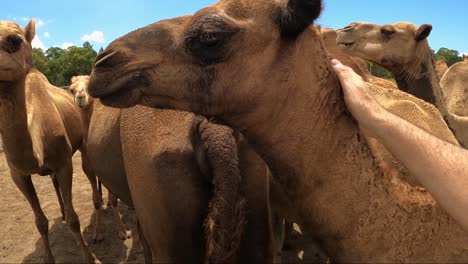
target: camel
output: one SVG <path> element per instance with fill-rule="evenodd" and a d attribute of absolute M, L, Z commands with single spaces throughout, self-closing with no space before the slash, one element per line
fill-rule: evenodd
<path fill-rule="evenodd" d="M 83 255 L 83 261 L 87 263 L 94 262 L 94 257 L 90 252 L 81 234 L 79 219 L 73 207 L 72 200 L 72 156 L 82 145 L 83 137 L 79 113 L 74 106 L 72 96 L 62 89 L 52 86 L 44 75 L 31 67 L 32 61 L 32 51 L 31 42 L 35 35 L 35 21 L 31 20 L 24 29 L 20 27 L 15 23 L 7 21 L 0 21 L 0 123 L 0 130 L 4 151 L 13 181 L 28 201 L 34 213 L 36 226 L 40 234 L 44 249 L 44 263 L 54 263 L 48 239 L 48 221 L 42 210 L 31 178 L 31 174 L 51 175 L 54 183 L 61 206 L 63 201 L 65 219 L 76 240 L 79 244 Z M 86 166 L 86 151 L 81 147 L 83 159 L 83 168 L 91 182 L 90 172 Z"/>
<path fill-rule="evenodd" d="M 443 76 L 446 72 L 448 70 L 448 66 L 444 59 L 438 59 L 436 62 L 435 67 L 439 80 L 441 80 Z"/>
<path fill-rule="evenodd" d="M 77 107 L 79 108 L 81 117 L 81 124 L 83 128 L 83 147 L 87 149 L 87 144 L 88 134 L 89 128 L 94 107 L 94 99 L 88 94 L 87 90 L 89 79 L 89 75 L 83 75 L 81 76 L 76 76 L 72 77 L 70 86 L 69 90 L 74 96 L 74 100 Z M 117 207 L 118 203 L 118 198 L 110 192 L 108 192 L 108 201 L 111 208 L 112 208 L 115 222 L 117 224 L 119 231 L 118 233 L 120 238 L 123 240 L 129 239 L 131 236 L 131 230 L 128 230 L 125 225 L 122 221 Z M 102 205 L 102 191 L 95 192 L 93 187 L 93 195 L 99 195 L 94 199 L 100 201 Z M 95 226 L 98 227 L 99 225 L 98 221 L 99 217 L 97 215 Z M 102 240 L 102 235 L 101 235 L 95 239 Z M 97 232 L 95 233 L 99 234 L 102 232 Z"/>
<path fill-rule="evenodd" d="M 353 23 L 340 31 L 336 42 L 345 46 L 344 50 L 349 54 L 367 59 L 382 65 L 395 74 L 399 88 L 437 106 L 462 147 L 468 148 L 468 134 L 466 128 L 468 124 L 468 117 L 462 109 L 460 103 L 467 100 L 468 96 L 462 83 L 452 82 L 450 83 L 457 86 L 451 87 L 447 82 L 443 84 L 439 82 L 431 50 L 428 43 L 427 38 L 430 34 L 432 29 L 431 25 L 426 24 L 419 27 L 408 22 L 399 22 L 399 23 L 381 26 L 368 23 Z"/>
<path fill-rule="evenodd" d="M 274 179 L 280 184 L 287 206 L 283 207 L 284 213 L 313 233 L 330 256 L 330 261 L 343 262 L 460 262 L 468 260 L 468 253 L 464 246 L 468 241 L 467 233 L 439 207 L 431 195 L 419 188 L 412 187 L 398 177 L 398 171 L 379 162 L 373 155 L 356 122 L 347 111 L 338 80 L 331 70 L 330 60 L 318 30 L 311 25 L 321 12 L 322 5 L 320 0 L 296 0 L 282 1 L 260 0 L 222 0 L 191 15 L 160 21 L 129 33 L 112 42 L 96 59 L 89 85 L 89 93 L 107 105 L 123 108 L 137 104 L 190 111 L 208 116 L 215 116 L 240 131 L 268 164 Z M 389 96 L 413 97 L 398 90 L 388 90 L 376 86 L 377 93 Z M 415 108 L 414 116 L 424 118 L 424 108 Z M 439 113 L 438 122 L 444 123 Z"/>
<path fill-rule="evenodd" d="M 208 250 L 204 226 L 208 223 L 207 214 L 209 201 L 214 201 L 211 196 L 213 190 L 211 179 L 218 175 L 223 176 L 223 168 L 218 168 L 222 163 L 212 159 L 217 156 L 223 157 L 230 153 L 226 150 L 211 150 L 211 159 L 207 153 L 215 144 L 215 136 L 205 136 L 197 140 L 199 132 L 195 127 L 200 127 L 202 122 L 192 113 L 153 109 L 145 107 L 136 107 L 122 110 L 104 106 L 99 100 L 94 100 L 94 108 L 90 123 L 88 143 L 90 157 L 97 176 L 107 188 L 124 202 L 134 207 L 138 218 L 138 229 L 144 250 L 146 263 L 152 263 L 154 254 L 156 262 L 173 263 L 201 263 L 207 258 L 215 263 L 218 256 L 238 257 L 238 263 L 269 263 L 273 257 L 271 231 L 267 166 L 244 141 L 239 141 L 239 164 L 242 177 L 239 188 L 246 202 L 245 227 L 240 238 L 237 233 L 224 235 L 224 239 L 233 238 L 229 241 L 219 241 L 217 234 L 224 234 L 211 229 L 212 247 Z M 222 251 L 241 238 L 240 248 L 235 253 Z M 223 139 L 227 141 L 231 132 L 225 131 L 219 135 L 226 135 Z M 203 128 L 211 127 L 203 121 Z M 216 164 L 218 169 L 214 170 Z"/>
<path fill-rule="evenodd" d="M 374 76 L 368 71 L 367 65 L 365 61 L 357 57 L 352 57 L 344 53 L 339 45 L 336 43 L 337 33 L 336 31 L 330 28 L 321 28 L 320 30 L 323 41 L 326 49 L 331 53 L 332 57 L 337 58 L 345 64 L 351 67 L 360 75 L 367 81 L 375 85 L 389 89 L 398 89 L 398 87 L 392 82 L 388 80 Z"/>
<path fill-rule="evenodd" d="M 465 148 L 468 147 L 468 113 L 467 109 L 468 91 L 468 61 L 465 55 L 465 60 L 452 65 L 444 75 L 440 82 L 442 89 L 445 104 L 448 111 L 447 120 L 460 142 Z"/>

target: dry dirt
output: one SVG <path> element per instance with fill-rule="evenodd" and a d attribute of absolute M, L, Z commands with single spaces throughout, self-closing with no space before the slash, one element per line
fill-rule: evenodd
<path fill-rule="evenodd" d="M 34 223 L 34 216 L 26 200 L 11 180 L 0 141 L 0 263 L 42 263 L 43 249 L 39 234 Z M 91 233 L 89 232 L 94 214 L 91 187 L 81 168 L 81 157 L 78 152 L 73 158 L 74 169 L 73 192 L 73 203 L 80 220 L 84 238 L 93 253 L 101 263 L 143 263 L 144 259 L 142 249 L 138 237 L 135 224 L 136 220 L 134 211 L 128 209 L 126 205 L 119 203 L 119 209 L 128 228 L 132 230 L 133 237 L 125 241 L 120 240 L 113 221 L 111 208 L 106 208 L 102 222 L 105 227 L 105 239 L 99 243 L 93 243 Z M 49 236 L 52 252 L 57 263 L 80 263 L 82 259 L 80 250 L 67 226 L 62 220 L 58 202 L 50 177 L 43 177 L 35 175 L 32 178 L 43 210 L 49 220 Z M 319 259 L 316 255 L 317 250 L 314 245 L 309 239 L 295 232 L 294 248 L 282 254 L 283 263 L 315 263 Z M 104 206 L 107 202 L 107 191 L 103 188 Z"/>
<path fill-rule="evenodd" d="M 34 223 L 34 217 L 27 201 L 16 187 L 10 177 L 4 155 L 0 148 L 0 263 L 42 263 L 43 249 L 39 234 Z M 112 210 L 106 207 L 102 223 L 105 227 L 105 237 L 102 242 L 93 244 L 91 234 L 88 230 L 94 211 L 92 200 L 92 193 L 90 185 L 81 169 L 81 159 L 80 154 L 76 154 L 73 159 L 74 169 L 73 192 L 73 203 L 80 220 L 84 238 L 93 253 L 101 263 L 135 262 L 142 263 L 144 259 L 142 249 L 136 232 L 134 211 L 128 210 L 126 205 L 120 204 L 119 208 L 128 227 L 132 229 L 134 238 L 124 241 L 120 240 L 112 219 Z M 57 263 L 78 263 L 82 262 L 81 252 L 66 224 L 62 220 L 58 202 L 50 177 L 44 177 L 33 175 L 33 181 L 43 210 L 49 220 L 49 236 L 52 252 Z M 104 206 L 107 202 L 107 191 L 104 190 Z"/>

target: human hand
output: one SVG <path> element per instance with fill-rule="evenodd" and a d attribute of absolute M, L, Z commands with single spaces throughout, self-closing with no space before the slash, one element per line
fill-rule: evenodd
<path fill-rule="evenodd" d="M 351 113 L 360 124 L 366 128 L 371 128 L 375 121 L 376 114 L 380 113 L 383 109 L 377 101 L 372 97 L 365 81 L 349 67 L 342 64 L 339 60 L 333 59 L 331 62 L 333 70 L 337 75 L 342 86 L 346 105 Z"/>

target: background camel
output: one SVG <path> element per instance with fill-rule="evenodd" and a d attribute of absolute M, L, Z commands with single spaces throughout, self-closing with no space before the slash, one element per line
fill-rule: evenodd
<path fill-rule="evenodd" d="M 337 44 L 337 32 L 332 29 L 321 29 L 322 36 L 326 49 L 331 53 L 331 57 L 339 59 L 345 64 L 353 68 L 364 80 L 368 81 L 372 84 L 369 88 L 379 102 L 388 110 L 394 114 L 399 116 L 422 128 L 435 136 L 457 145 L 458 143 L 454 136 L 447 128 L 440 118 L 440 113 L 435 109 L 424 102 L 414 97 L 402 96 L 401 93 L 394 93 L 390 91 L 386 93 L 381 93 L 378 87 L 382 87 L 388 89 L 398 89 L 398 87 L 391 81 L 380 78 L 374 76 L 368 71 L 366 62 L 360 58 L 350 56 L 342 47 Z M 367 135 L 367 139 L 374 154 L 381 159 L 399 169 L 401 173 L 402 179 L 413 185 L 421 185 L 391 153 L 373 137 Z M 424 113 L 423 115 L 413 114 L 418 112 Z"/>
<path fill-rule="evenodd" d="M 74 96 L 75 103 L 80 110 L 81 118 L 81 124 L 83 128 L 83 144 L 82 148 L 87 148 L 88 142 L 88 135 L 89 127 L 94 108 L 94 99 L 88 94 L 87 89 L 89 81 L 89 76 L 74 76 L 71 80 L 70 91 Z M 118 198 L 110 192 L 108 192 L 108 198 L 109 204 L 112 208 L 115 220 L 119 230 L 119 237 L 124 240 L 131 237 L 131 231 L 127 229 L 121 219 L 117 206 L 118 202 Z M 100 183 L 96 184 L 96 179 L 94 179 L 92 187 L 93 193 L 93 200 L 97 209 L 97 210 L 102 209 L 102 194 Z M 97 213 L 96 217 L 95 228 L 97 230 L 101 229 L 99 221 L 100 216 Z M 94 231 L 100 236 L 95 238 L 95 240 L 102 240 L 103 238 L 100 231 Z M 89 162 L 92 168 L 92 160 L 89 160 Z"/>
<path fill-rule="evenodd" d="M 394 73 L 400 89 L 408 92 L 437 106 L 451 129 L 462 146 L 468 147 L 468 134 L 466 128 L 468 124 L 468 119 L 459 103 L 452 103 L 456 101 L 462 102 L 467 100 L 468 96 L 463 84 L 458 82 L 448 82 L 440 83 L 435 67 L 432 52 L 429 46 L 427 39 L 432 29 L 431 25 L 423 25 L 419 27 L 405 22 L 401 22 L 394 24 L 382 26 L 368 23 L 354 23 L 340 31 L 336 42 L 345 46 L 344 50 L 348 53 L 380 64 Z M 461 71 L 460 74 L 468 74 Z M 372 49 L 366 48 L 372 46 Z"/>
<path fill-rule="evenodd" d="M 444 102 L 448 111 L 447 117 L 446 117 L 451 127 L 455 132 L 457 138 L 463 146 L 468 147 L 468 111 L 467 107 L 468 101 L 468 61 L 465 55 L 465 60 L 456 64 L 452 65 L 441 80 L 440 85 L 442 88 Z"/>
<path fill-rule="evenodd" d="M 443 76 L 446 72 L 448 70 L 448 66 L 444 59 L 438 59 L 436 62 L 435 67 L 439 80 L 441 80 Z"/>
<path fill-rule="evenodd" d="M 89 251 L 81 235 L 79 219 L 72 205 L 72 175 L 73 171 L 71 158 L 74 152 L 81 147 L 83 137 L 79 114 L 73 104 L 73 97 L 66 92 L 51 85 L 43 74 L 36 70 L 31 68 L 32 58 L 32 51 L 31 42 L 35 35 L 35 23 L 32 19 L 27 26 L 23 29 L 13 22 L 0 21 L 0 78 L 1 82 L 0 97 L 0 130 L 5 154 L 13 180 L 30 204 L 34 212 L 36 225 L 41 236 L 45 253 L 45 263 L 55 262 L 48 241 L 48 221 L 42 210 L 31 179 L 31 174 L 50 175 L 56 180 L 57 186 L 60 190 L 59 201 L 62 196 L 65 218 L 76 240 L 80 244 L 84 260 L 88 263 L 93 262 L 94 258 Z M 84 157 L 86 152 L 81 149 Z"/>
<path fill-rule="evenodd" d="M 344 262 L 455 262 L 466 261 L 468 257 L 463 245 L 468 242 L 467 234 L 441 209 L 429 194 L 400 180 L 398 172 L 375 159 L 355 122 L 347 112 L 337 77 L 330 71 L 329 58 L 318 30 L 309 26 L 321 13 L 321 1 L 311 0 L 270 1 L 222 0 L 214 5 L 203 9 L 193 15 L 161 21 L 132 32 L 112 42 L 96 60 L 89 86 L 90 95 L 101 98 L 104 104 L 123 107 L 139 103 L 155 107 L 163 107 L 187 110 L 206 115 L 214 115 L 239 129 L 267 162 L 272 171 L 273 179 L 280 183 L 288 206 L 282 208 L 287 215 L 314 233 L 331 257 L 331 261 Z M 409 96 L 397 90 L 389 90 L 402 96 Z M 380 89 L 379 93 L 388 93 L 389 89 Z M 425 109 L 421 109 L 416 115 L 423 115 Z"/>
<path fill-rule="evenodd" d="M 190 113 L 158 110 L 145 107 L 137 107 L 123 110 L 107 107 L 96 100 L 90 126 L 88 142 L 90 156 L 94 163 L 96 174 L 107 188 L 126 203 L 135 207 L 138 218 L 140 233 L 146 237 L 142 240 L 145 251 L 145 260 L 150 261 L 154 252 L 155 261 L 176 263 L 203 262 L 207 252 L 204 225 L 209 203 L 212 198 L 213 187 L 211 180 L 214 174 L 210 172 L 217 163 L 204 158 L 205 152 L 203 145 L 206 139 L 194 146 L 191 140 L 199 133 L 192 128 L 195 116 Z M 247 262 L 263 263 L 272 258 L 272 246 L 268 184 L 268 177 L 266 165 L 245 143 L 240 142 L 239 153 L 240 157 L 239 162 L 242 177 L 239 188 L 246 201 L 246 225 L 241 237 L 227 234 L 226 238 L 241 238 L 240 249 L 236 251 L 240 263 Z M 208 252 L 214 257 L 225 248 L 215 248 L 219 251 Z M 218 154 L 221 158 L 227 154 L 225 150 Z"/>

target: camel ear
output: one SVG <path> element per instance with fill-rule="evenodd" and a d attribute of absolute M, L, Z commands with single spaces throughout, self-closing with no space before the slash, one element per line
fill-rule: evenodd
<path fill-rule="evenodd" d="M 27 26 L 24 29 L 25 37 L 27 41 L 31 43 L 34 38 L 36 33 L 35 28 L 35 19 L 31 19 Z"/>
<path fill-rule="evenodd" d="M 74 83 L 76 81 L 77 77 L 78 76 L 74 76 L 71 78 L 71 82 Z"/>
<path fill-rule="evenodd" d="M 416 33 L 415 39 L 418 41 L 421 41 L 427 38 L 430 34 L 432 30 L 432 25 L 428 24 L 424 24 L 420 26 L 420 27 Z"/>
<path fill-rule="evenodd" d="M 281 34 L 282 38 L 287 39 L 295 39 L 299 35 L 310 25 L 318 18 L 322 10 L 322 0 L 288 0 L 287 5 L 278 8 L 274 13 L 274 18 L 280 29 Z"/>

